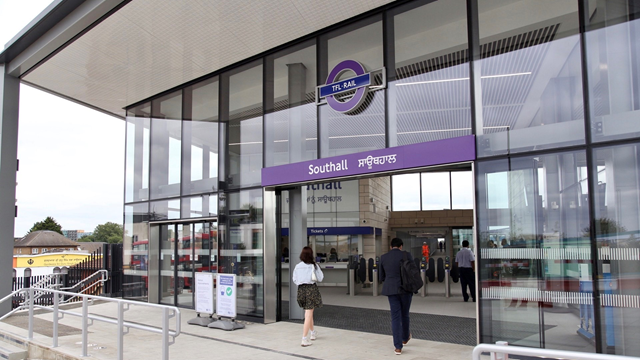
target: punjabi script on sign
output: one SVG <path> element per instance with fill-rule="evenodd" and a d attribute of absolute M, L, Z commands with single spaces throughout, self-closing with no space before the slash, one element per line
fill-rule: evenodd
<path fill-rule="evenodd" d="M 372 165 L 382 165 L 388 162 L 389 163 L 395 163 L 397 154 L 393 154 L 389 155 L 374 157 L 370 155 L 367 157 L 363 159 L 359 159 L 358 162 L 358 167 L 364 167 L 365 165 L 368 166 L 368 169 L 372 169 Z"/>

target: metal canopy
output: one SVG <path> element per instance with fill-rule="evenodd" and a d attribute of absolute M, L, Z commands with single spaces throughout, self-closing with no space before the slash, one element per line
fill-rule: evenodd
<path fill-rule="evenodd" d="M 32 32 L 30 28 L 23 30 L 0 56 L 1 61 L 8 62 L 23 82 L 118 117 L 125 116 L 124 107 L 144 99 L 331 25 L 392 2 L 388 0 L 312 1 L 296 0 L 245 1 L 223 0 L 214 1 L 202 0 L 181 1 L 157 0 L 94 0 L 78 1 L 62 0 L 56 2 L 41 14 L 38 22 L 28 25 L 34 27 L 44 21 L 50 30 L 35 40 L 24 38 Z M 45 38 L 46 42 L 36 49 L 27 47 L 24 43 L 35 44 Z M 19 49 L 21 53 L 8 59 L 6 55 Z M 61 16 L 63 8 L 68 14 Z"/>

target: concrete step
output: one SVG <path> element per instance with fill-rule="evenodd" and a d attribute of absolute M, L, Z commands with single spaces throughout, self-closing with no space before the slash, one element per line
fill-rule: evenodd
<path fill-rule="evenodd" d="M 15 360 L 20 360 L 27 359 L 28 355 L 27 350 L 18 347 L 5 342 L 0 342 L 0 359 Z"/>

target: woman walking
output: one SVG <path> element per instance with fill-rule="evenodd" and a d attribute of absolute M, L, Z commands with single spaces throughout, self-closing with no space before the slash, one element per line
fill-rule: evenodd
<path fill-rule="evenodd" d="M 316 339 L 318 333 L 314 330 L 313 313 L 314 309 L 322 306 L 322 299 L 316 283 L 323 281 L 323 273 L 319 266 L 314 261 L 313 251 L 310 247 L 305 246 L 300 255 L 301 262 L 297 264 L 294 270 L 292 278 L 294 283 L 298 285 L 297 298 L 298 305 L 305 310 L 305 317 L 303 329 L 303 334 L 301 346 L 305 347 L 312 345 L 311 341 Z"/>

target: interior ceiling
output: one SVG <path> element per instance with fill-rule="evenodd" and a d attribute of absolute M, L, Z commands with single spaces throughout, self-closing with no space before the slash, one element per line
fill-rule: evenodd
<path fill-rule="evenodd" d="M 112 15 L 23 77 L 22 81 L 120 117 L 126 116 L 123 108 L 151 96 L 331 25 L 392 2 L 392 0 L 360 0 L 338 1 L 274 0 L 266 1 L 202 0 L 180 1 L 158 0 L 134 0 Z"/>

